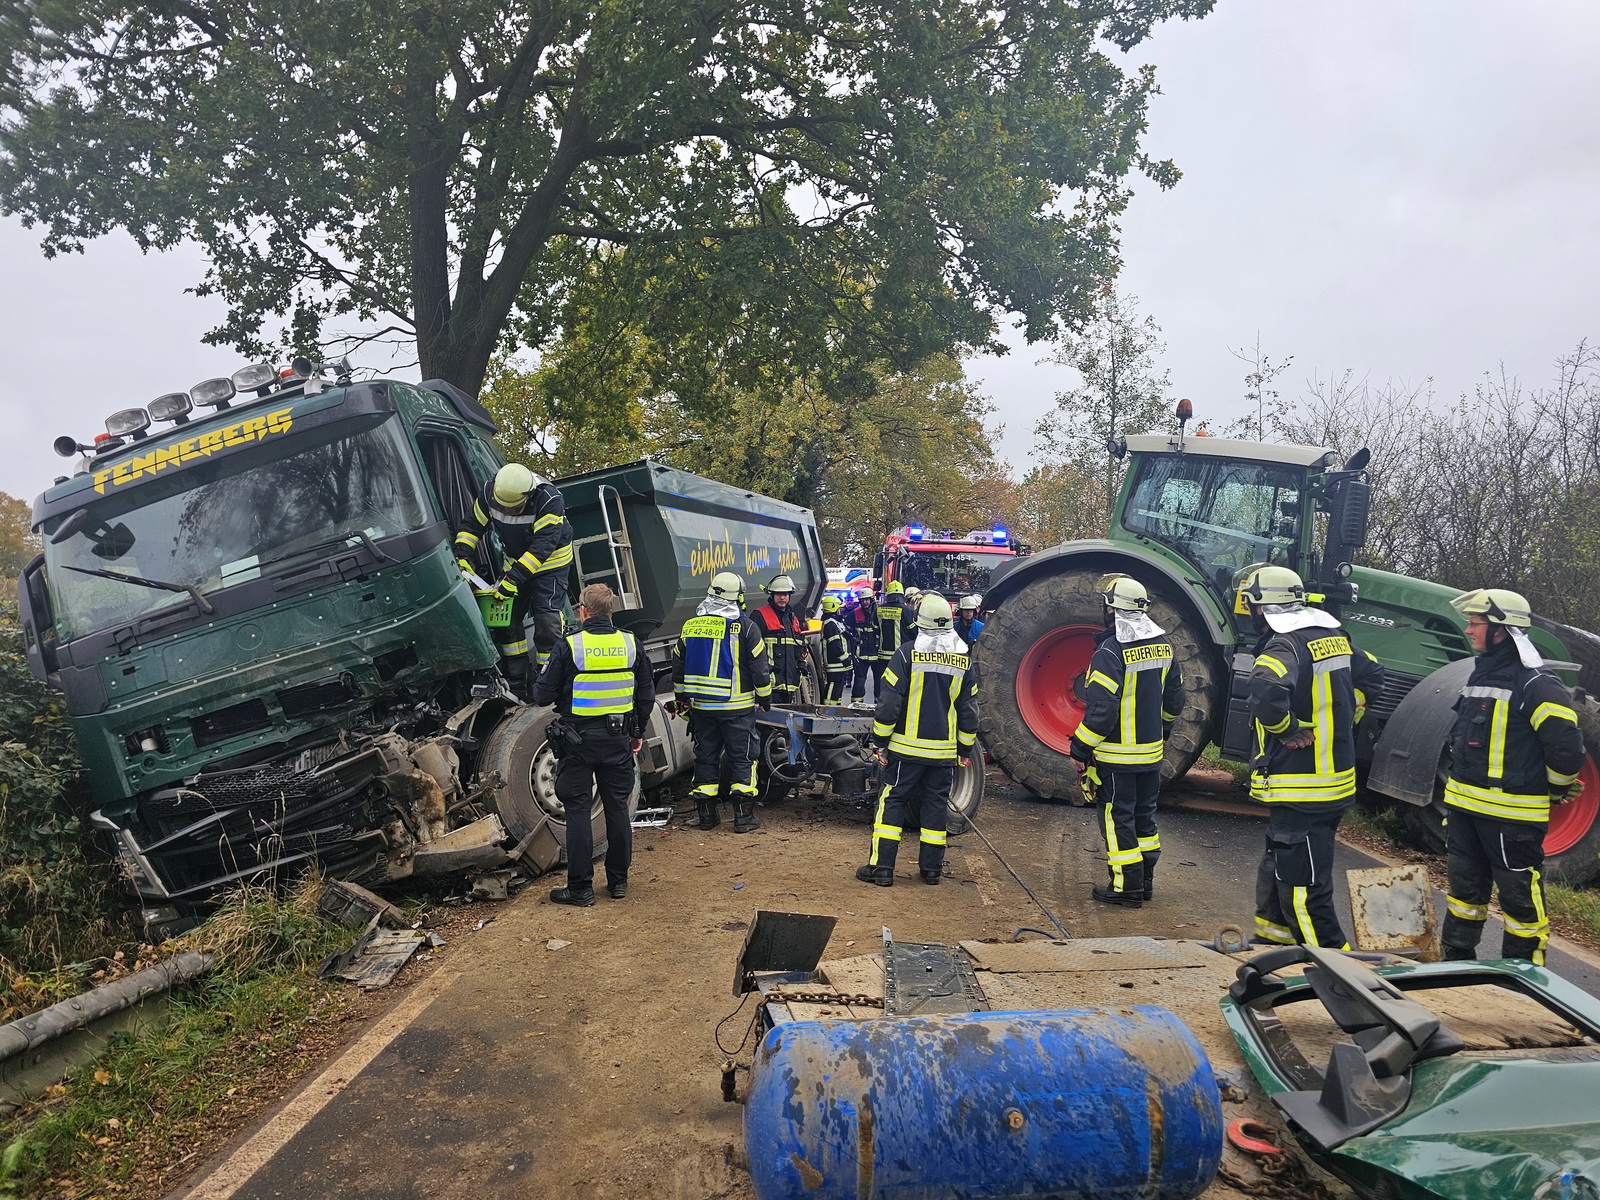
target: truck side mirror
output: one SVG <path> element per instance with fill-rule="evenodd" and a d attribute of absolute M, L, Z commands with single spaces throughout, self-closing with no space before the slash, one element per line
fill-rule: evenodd
<path fill-rule="evenodd" d="M 56 652 L 58 643 L 54 627 L 54 617 L 44 578 L 44 558 L 42 554 L 35 557 L 25 568 L 18 580 L 18 601 L 23 632 L 25 653 L 30 670 L 37 678 L 48 682 L 59 673 Z"/>

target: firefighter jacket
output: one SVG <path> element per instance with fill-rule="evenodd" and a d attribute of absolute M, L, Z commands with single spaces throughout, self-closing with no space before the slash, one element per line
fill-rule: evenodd
<path fill-rule="evenodd" d="M 521 512 L 511 513 L 496 506 L 493 500 L 493 481 L 489 480 L 481 487 L 465 527 L 455 535 L 454 550 L 457 558 L 472 562 L 491 527 L 502 551 L 503 590 L 514 596 L 522 589 L 555 573 L 561 584 L 550 591 L 558 607 L 567 572 L 573 561 L 572 530 L 565 517 L 564 501 L 559 490 L 547 481 L 539 481 Z"/>
<path fill-rule="evenodd" d="M 584 622 L 581 630 L 556 644 L 535 685 L 533 695 L 534 704 L 555 706 L 564 715 L 578 720 L 631 714 L 630 728 L 636 735 L 646 729 L 655 697 L 652 669 L 633 634 L 615 629 L 609 618 L 592 618 Z"/>
<path fill-rule="evenodd" d="M 877 603 L 877 643 L 876 660 L 885 662 L 889 661 L 899 649 L 904 639 L 902 623 L 904 608 L 898 593 L 888 593 Z"/>
<path fill-rule="evenodd" d="M 975 746 L 978 724 L 977 683 L 970 669 L 970 656 L 953 650 L 954 638 L 947 640 L 936 637 L 921 637 L 900 647 L 883 670 L 873 729 L 876 742 L 898 755 L 921 760 L 953 763 Z"/>
<path fill-rule="evenodd" d="M 770 698 L 772 691 L 771 671 L 764 640 L 756 626 L 730 602 L 707 600 L 685 625 L 675 648 L 673 677 L 677 696 L 686 698 L 694 709 L 715 712 L 745 711 Z"/>
<path fill-rule="evenodd" d="M 792 605 L 780 610 L 769 604 L 758 609 L 752 617 L 764 639 L 774 687 L 794 690 L 800 686 L 806 649 L 806 623 Z"/>
<path fill-rule="evenodd" d="M 826 674 L 840 674 L 852 671 L 855 666 L 845 627 L 838 617 L 830 614 L 823 618 L 822 627 L 824 670 Z"/>
<path fill-rule="evenodd" d="M 1550 792 L 1571 786 L 1583 764 L 1585 749 L 1570 691 L 1554 675 L 1522 665 L 1514 641 L 1509 638 L 1478 658 L 1455 707 L 1457 715 L 1452 738 L 1452 764 L 1444 795 L 1446 804 L 1481 815 L 1515 821 L 1541 822 L 1548 821 Z"/>
<path fill-rule="evenodd" d="M 1084 716 L 1073 738 L 1073 756 L 1086 760 L 1090 757 L 1107 769 L 1138 773 L 1159 770 L 1163 758 L 1166 727 L 1180 715 L 1184 697 L 1181 675 L 1174 668 L 1173 649 L 1165 637 L 1150 637 L 1124 644 L 1109 629 L 1096 646 L 1086 678 Z"/>
<path fill-rule="evenodd" d="M 1346 808 L 1356 794 L 1355 737 L 1358 692 L 1373 697 L 1382 690 L 1384 670 L 1372 656 L 1353 647 L 1341 626 L 1333 625 L 1270 633 L 1259 642 L 1250 681 L 1249 705 L 1254 724 L 1251 797 L 1265 803 L 1289 803 L 1310 812 Z M 1284 746 L 1280 738 L 1304 728 L 1312 731 L 1313 743 L 1297 750 Z"/>
<path fill-rule="evenodd" d="M 850 634 L 854 653 L 859 659 L 876 660 L 879 643 L 877 606 L 870 596 L 863 596 L 848 610 L 847 630 Z"/>

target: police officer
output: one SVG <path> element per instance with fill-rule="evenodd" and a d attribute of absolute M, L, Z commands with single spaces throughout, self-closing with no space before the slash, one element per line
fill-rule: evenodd
<path fill-rule="evenodd" d="M 534 687 L 534 704 L 555 706 L 561 715 L 548 736 L 558 757 L 554 789 L 567 814 L 568 885 L 549 892 L 554 903 L 585 907 L 594 905 L 592 828 L 590 818 L 592 789 L 597 788 L 603 805 L 607 842 L 605 859 L 608 893 L 617 900 L 626 897 L 633 848 L 628 803 L 636 782 L 635 757 L 656 696 L 651 668 L 632 633 L 616 630 L 611 621 L 615 598 L 608 586 L 593 583 L 582 591 L 579 605 L 580 631 L 558 642 Z"/>
<path fill-rule="evenodd" d="M 1556 677 L 1542 669 L 1542 660 L 1525 632 L 1531 623 L 1530 605 L 1522 595 L 1505 589 L 1481 589 L 1458 596 L 1452 605 L 1467 618 L 1467 633 L 1478 658 L 1457 702 L 1450 773 L 1446 784 L 1448 892 L 1442 939 L 1445 959 L 1473 959 L 1483 930 L 1492 889 L 1498 888 L 1504 926 L 1500 957 L 1526 959 L 1542 965 L 1549 931 L 1541 878 L 1550 804 L 1571 801 L 1583 788 L 1577 777 L 1586 754 L 1571 693 Z"/>
<path fill-rule="evenodd" d="M 1249 703 L 1254 725 L 1251 796 L 1269 807 L 1266 850 L 1257 874 L 1256 937 L 1270 943 L 1347 947 L 1333 904 L 1333 857 L 1336 828 L 1357 793 L 1354 738 L 1359 692 L 1374 696 L 1382 689 L 1383 669 L 1372 656 L 1354 648 L 1335 616 L 1307 605 L 1301 577 L 1285 566 L 1259 565 L 1241 571 L 1235 610 L 1248 613 L 1261 636 L 1255 648 Z"/>
<path fill-rule="evenodd" d="M 1153 873 L 1161 852 L 1155 814 L 1166 730 L 1180 714 L 1184 695 L 1181 676 L 1174 668 L 1174 652 L 1163 631 L 1148 615 L 1150 601 L 1146 587 L 1128 575 L 1112 574 L 1099 580 L 1106 630 L 1095 648 L 1086 679 L 1084 716 L 1069 747 L 1086 782 L 1085 792 L 1103 806 L 1102 827 L 1110 876 L 1109 885 L 1093 887 L 1094 900 L 1135 908 L 1153 897 Z"/>
<path fill-rule="evenodd" d="M 823 614 L 822 631 L 825 683 L 823 701 L 825 705 L 843 704 L 845 694 L 854 674 L 854 662 L 845 625 L 841 615 L 842 603 L 838 595 L 824 595 L 821 605 Z"/>
<path fill-rule="evenodd" d="M 802 676 L 809 658 L 806 622 L 791 605 L 795 584 L 789 575 L 778 575 L 763 586 L 769 602 L 757 610 L 753 617 L 765 641 L 773 681 L 772 698 L 775 703 L 792 704 L 799 701 Z"/>
<path fill-rule="evenodd" d="M 918 866 L 923 883 L 940 883 L 945 852 L 948 806 L 957 765 L 966 766 L 975 745 L 978 721 L 977 686 L 969 670 L 971 661 L 954 632 L 952 608 L 942 596 L 928 595 L 920 605 L 916 639 L 899 648 L 883 671 L 873 731 L 886 770 L 873 830 L 869 860 L 856 871 L 857 880 L 885 887 L 894 886 L 894 867 L 903 830 L 920 827 Z"/>
<path fill-rule="evenodd" d="M 970 647 L 984 627 L 985 622 L 979 619 L 982 602 L 982 595 L 971 594 L 963 597 L 958 604 L 958 616 L 954 627 L 957 633 Z"/>
<path fill-rule="evenodd" d="M 876 599 L 871 592 L 857 592 L 848 627 L 854 635 L 852 650 L 855 664 L 851 686 L 851 703 L 864 701 L 867 678 L 875 672 L 879 636 Z"/>
<path fill-rule="evenodd" d="M 886 585 L 883 598 L 876 604 L 878 643 L 873 673 L 875 697 L 882 698 L 882 673 L 904 641 L 902 624 L 905 588 L 899 580 L 893 580 Z"/>
<path fill-rule="evenodd" d="M 735 833 L 749 833 L 761 825 L 755 814 L 756 780 L 756 740 L 754 710 L 771 707 L 772 683 L 766 644 L 756 625 L 742 614 L 743 582 L 737 574 L 722 571 L 713 578 L 707 597 L 684 627 L 674 653 L 675 708 L 688 719 L 695 752 L 694 785 L 698 829 L 712 829 L 721 822 L 717 810 L 722 757 L 725 752 L 732 764 L 731 787 Z"/>
<path fill-rule="evenodd" d="M 497 599 L 512 599 L 512 621 L 506 629 L 492 631 L 501 650 L 503 667 L 514 692 L 525 695 L 534 673 L 529 671 L 527 626 L 531 626 L 538 667 L 542 668 L 561 636 L 561 607 L 573 558 L 571 525 L 566 521 L 564 502 L 559 490 L 521 463 L 506 464 L 481 489 L 464 528 L 455 534 L 454 548 L 461 569 L 472 572 L 474 561 L 491 555 L 482 542 L 491 529 L 499 543 L 501 576 L 493 591 Z"/>

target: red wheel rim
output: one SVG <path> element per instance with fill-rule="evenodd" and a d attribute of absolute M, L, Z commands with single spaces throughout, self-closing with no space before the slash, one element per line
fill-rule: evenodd
<path fill-rule="evenodd" d="M 1080 723 L 1084 712 L 1083 693 L 1084 681 L 1097 639 L 1105 632 L 1102 627 L 1088 625 L 1072 625 L 1056 629 L 1039 638 L 1023 657 L 1016 680 L 1015 693 L 1022 718 L 1034 735 L 1051 748 L 1064 754 L 1069 752 L 1072 735 Z"/>
<path fill-rule="evenodd" d="M 1590 830 L 1600 810 L 1600 773 L 1597 769 L 1593 757 L 1587 755 L 1579 775 L 1584 788 L 1576 800 L 1552 808 L 1544 846 L 1545 855 L 1559 854 L 1577 845 Z"/>

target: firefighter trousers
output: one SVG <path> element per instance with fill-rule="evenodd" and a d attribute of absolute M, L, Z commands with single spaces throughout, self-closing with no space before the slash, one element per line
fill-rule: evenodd
<path fill-rule="evenodd" d="M 1280 944 L 1302 944 L 1340 949 L 1349 947 L 1335 911 L 1333 859 L 1336 833 L 1344 808 L 1320 811 L 1289 803 L 1271 803 L 1264 856 L 1258 869 L 1255 922 L 1257 939 Z"/>
<path fill-rule="evenodd" d="M 1149 888 L 1160 853 L 1160 843 L 1156 823 L 1156 810 L 1160 784 L 1160 769 L 1139 772 L 1119 771 L 1100 767 L 1101 778 L 1096 797 L 1102 804 L 1102 836 L 1106 846 L 1111 890 L 1138 898 Z"/>
<path fill-rule="evenodd" d="M 606 836 L 605 866 L 608 884 L 627 880 L 632 854 L 632 831 L 628 805 L 636 783 L 636 765 L 627 733 L 610 730 L 603 718 L 585 723 L 568 718 L 564 721 L 579 731 L 582 742 L 565 750 L 557 762 L 554 789 L 568 816 L 567 823 L 568 887 L 574 891 L 591 890 L 594 872 L 591 814 L 593 793 L 597 790 L 603 807 Z"/>
<path fill-rule="evenodd" d="M 720 711 L 692 708 L 690 730 L 695 756 L 693 795 L 699 800 L 709 800 L 714 804 L 718 796 L 722 761 L 725 754 L 731 763 L 731 796 L 725 798 L 740 802 L 754 802 L 757 793 L 755 758 L 757 743 L 754 706 L 742 710 Z"/>
<path fill-rule="evenodd" d="M 948 807 L 957 764 L 955 760 L 926 760 L 904 757 L 891 752 L 883 777 L 872 837 L 869 866 L 894 868 L 903 832 L 916 828 L 919 832 L 918 868 L 925 872 L 941 872 L 944 862 L 948 820 Z"/>
<path fill-rule="evenodd" d="M 877 664 L 874 658 L 864 658 L 856 657 L 851 686 L 851 700 L 860 701 L 866 696 L 866 687 L 869 677 L 875 678 Z"/>
<path fill-rule="evenodd" d="M 846 670 L 842 672 L 830 672 L 826 674 L 823 701 L 827 705 L 836 705 L 844 703 L 845 696 L 851 682 L 853 671 Z"/>
<path fill-rule="evenodd" d="M 1500 957 L 1523 959 L 1542 965 L 1550 931 L 1542 889 L 1543 845 L 1548 823 L 1498 820 L 1450 806 L 1446 825 L 1448 881 L 1447 910 L 1441 935 L 1445 959 L 1474 959 L 1487 917 L 1491 891 L 1498 890 L 1504 925 Z"/>

